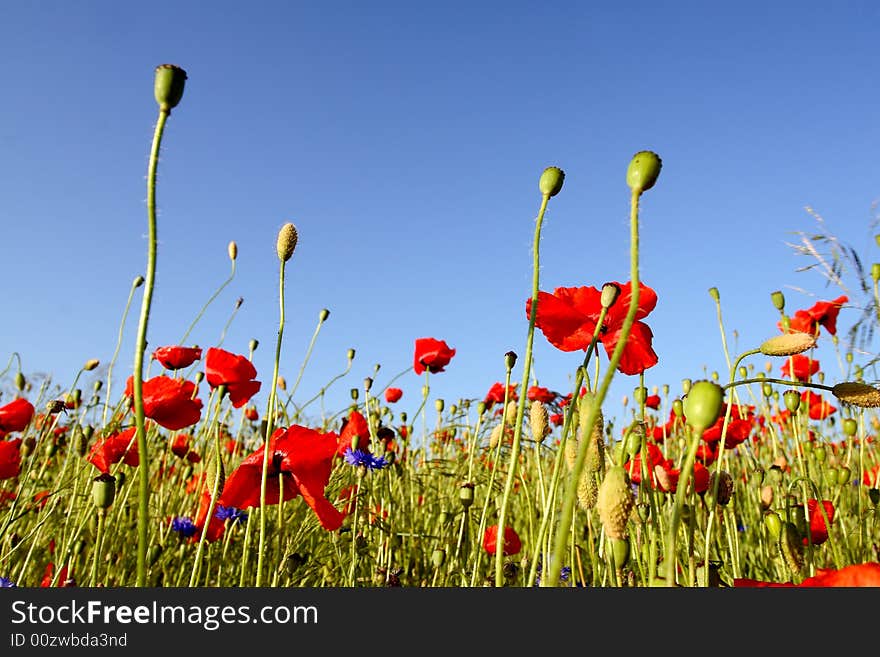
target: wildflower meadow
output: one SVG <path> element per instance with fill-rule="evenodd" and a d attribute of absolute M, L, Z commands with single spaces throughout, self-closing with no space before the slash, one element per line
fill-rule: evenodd
<path fill-rule="evenodd" d="M 410 373 L 422 378 L 422 397 L 404 409 L 401 388 L 372 376 L 351 384 L 348 369 L 328 375 L 326 385 L 348 386 L 351 402 L 325 412 L 322 393 L 307 399 L 280 370 L 286 323 L 285 272 L 301 250 L 297 225 L 290 221 L 264 239 L 277 254 L 278 315 L 264 318 L 277 332 L 277 341 L 239 351 L 216 344 L 152 344 L 150 330 L 151 305 L 157 282 L 157 173 L 167 124 L 186 109 L 186 70 L 164 63 L 155 69 L 154 92 L 158 115 L 148 153 L 145 270 L 133 282 L 126 312 L 139 313 L 134 357 L 116 350 L 105 376 L 84 390 L 79 378 L 100 364 L 86 354 L 79 374 L 72 381 L 34 386 L 14 345 L 0 373 L 0 587 L 625 587 L 880 587 L 880 388 L 875 384 L 876 355 L 843 342 L 841 335 L 870 338 L 880 322 L 880 262 L 866 266 L 873 254 L 839 253 L 853 258 L 869 303 L 854 323 L 844 326 L 839 312 L 855 302 L 846 294 L 830 294 L 808 307 L 790 308 L 781 290 L 769 295 L 779 317 L 765 341 L 725 355 L 728 369 L 714 374 L 683 373 L 683 379 L 649 387 L 645 377 L 664 355 L 654 350 L 650 313 L 668 291 L 641 282 L 640 271 L 642 198 L 662 191 L 665 175 L 661 152 L 622 153 L 627 188 L 629 275 L 627 280 L 584 280 L 581 286 L 548 288 L 540 278 L 544 213 L 567 188 L 563 163 L 542 163 L 535 172 L 535 218 L 531 240 L 531 294 L 520 301 L 524 344 L 502 356 L 505 375 L 478 398 L 438 399 L 430 385 L 462 357 L 445 335 L 413 335 Z M 571 386 L 559 391 L 532 382 L 535 341 L 548 343 L 571 358 Z M 623 417 L 612 416 L 608 395 L 612 381 L 621 376 L 634 382 Z M 834 343 L 840 369 L 813 358 L 819 343 Z M 255 349 L 274 350 L 274 369 L 259 372 L 252 362 Z M 239 247 L 230 240 L 228 256 L 234 276 Z M 817 255 L 818 264 L 834 272 L 840 264 Z M 718 290 L 707 290 L 722 316 Z M 265 406 L 254 402 L 259 392 L 269 393 Z M 320 316 L 315 339 L 329 311 Z"/>

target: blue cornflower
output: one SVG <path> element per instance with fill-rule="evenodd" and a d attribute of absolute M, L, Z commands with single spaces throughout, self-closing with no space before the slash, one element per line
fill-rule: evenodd
<path fill-rule="evenodd" d="M 182 536 L 187 538 L 192 536 L 197 532 L 197 528 L 193 521 L 186 517 L 176 517 L 172 522 L 171 527 L 172 531 L 179 532 Z"/>
<path fill-rule="evenodd" d="M 17 585 L 10 580 L 4 577 L 0 576 L 0 588 L 17 588 Z"/>
<path fill-rule="evenodd" d="M 247 520 L 248 515 L 245 511 L 232 507 L 227 507 L 219 504 L 214 516 L 223 521 L 228 520 L 233 521 L 229 524 L 234 524 L 237 522 L 243 522 Z"/>
<path fill-rule="evenodd" d="M 344 453 L 344 458 L 347 463 L 354 466 L 362 466 L 369 470 L 375 470 L 380 469 L 388 465 L 388 461 L 383 457 L 378 457 L 369 452 L 361 450 L 352 450 L 349 446 Z"/>

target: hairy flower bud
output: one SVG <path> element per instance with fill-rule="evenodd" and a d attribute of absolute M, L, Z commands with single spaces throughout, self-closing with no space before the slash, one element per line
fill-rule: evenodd
<path fill-rule="evenodd" d="M 547 197 L 552 197 L 559 193 L 563 185 L 565 174 L 559 167 L 552 166 L 545 169 L 542 174 L 539 181 L 539 188 L 542 194 Z"/>
<path fill-rule="evenodd" d="M 649 151 L 640 151 L 633 156 L 627 170 L 626 180 L 628 185 L 632 191 L 639 194 L 653 187 L 659 175 L 662 165 L 662 160 L 656 153 Z"/>
<path fill-rule="evenodd" d="M 235 261 L 237 259 L 238 249 L 237 245 L 235 241 L 230 241 L 228 245 L 228 254 L 231 261 Z"/>
<path fill-rule="evenodd" d="M 816 336 L 806 333 L 797 331 L 775 336 L 763 342 L 760 347 L 761 354 L 772 356 L 789 356 L 802 353 L 816 346 L 817 340 Z"/>
<path fill-rule="evenodd" d="M 277 252 L 279 259 L 283 262 L 287 262 L 292 256 L 296 247 L 298 239 L 298 231 L 293 223 L 288 222 L 279 230 L 277 241 Z"/>

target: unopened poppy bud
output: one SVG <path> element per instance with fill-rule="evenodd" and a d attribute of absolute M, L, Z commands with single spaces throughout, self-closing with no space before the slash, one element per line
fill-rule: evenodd
<path fill-rule="evenodd" d="M 138 288 L 143 285 L 145 281 L 144 277 L 139 275 L 134 279 L 133 283 L 133 287 Z"/>
<path fill-rule="evenodd" d="M 249 349 L 252 354 L 258 348 L 259 342 L 257 339 L 251 339 L 249 343 Z"/>
<path fill-rule="evenodd" d="M 789 356 L 802 353 L 814 347 L 817 342 L 816 336 L 806 333 L 798 331 L 775 336 L 763 342 L 760 347 L 761 354 L 772 356 Z"/>
<path fill-rule="evenodd" d="M 16 387 L 19 391 L 23 391 L 26 385 L 26 381 L 25 377 L 22 372 L 17 372 L 15 379 L 15 383 Z"/>
<path fill-rule="evenodd" d="M 773 388 L 771 384 L 765 381 L 762 385 L 762 392 L 765 397 L 771 397 L 773 393 Z"/>
<path fill-rule="evenodd" d="M 407 420 L 407 413 L 405 412 L 401 412 L 400 414 L 400 418 L 401 422 L 405 424 Z"/>
<path fill-rule="evenodd" d="M 438 399 L 436 400 L 435 401 L 435 408 L 438 413 L 442 413 L 443 409 L 444 411 L 445 404 L 443 399 Z"/>
<path fill-rule="evenodd" d="M 170 114 L 171 110 L 178 105 L 183 95 L 187 73 L 181 68 L 171 64 L 163 64 L 156 67 L 155 71 L 154 94 L 161 111 L 165 112 Z"/>
<path fill-rule="evenodd" d="M 596 506 L 601 521 L 607 535 L 611 538 L 623 539 L 630 514 L 635 503 L 629 476 L 623 466 L 618 465 L 610 468 L 606 473 L 599 487 Z"/>
<path fill-rule="evenodd" d="M 683 413 L 683 401 L 680 399 L 675 399 L 672 403 L 672 410 L 676 417 L 682 417 Z"/>
<path fill-rule="evenodd" d="M 842 486 L 850 483 L 851 471 L 849 467 L 845 466 L 840 466 L 838 473 L 838 484 Z"/>
<path fill-rule="evenodd" d="M 98 379 L 94 381 L 93 385 L 93 389 L 95 393 L 99 392 L 102 389 L 103 385 L 103 381 L 99 379 Z"/>
<path fill-rule="evenodd" d="M 858 382 L 844 382 L 834 385 L 831 391 L 834 396 L 842 402 L 862 408 L 880 407 L 880 389 L 870 385 Z"/>
<path fill-rule="evenodd" d="M 871 269 L 871 276 L 874 282 L 880 281 L 880 263 L 873 263 Z"/>
<path fill-rule="evenodd" d="M 774 306 L 778 311 L 783 312 L 785 305 L 785 301 L 784 294 L 778 290 L 771 293 L 771 300 Z"/>
<path fill-rule="evenodd" d="M 662 165 L 662 160 L 656 153 L 649 151 L 640 151 L 633 156 L 627 170 L 626 180 L 628 185 L 634 193 L 641 193 L 653 187 L 659 175 Z"/>
<path fill-rule="evenodd" d="M 645 402 L 647 398 L 647 387 L 641 386 L 634 389 L 634 393 L 633 398 L 637 404 L 641 404 Z"/>
<path fill-rule="evenodd" d="M 477 403 L 477 410 L 478 416 L 480 416 L 484 415 L 486 410 L 486 406 L 485 402 L 481 401 Z"/>
<path fill-rule="evenodd" d="M 547 197 L 552 197 L 559 193 L 563 185 L 565 174 L 559 167 L 552 166 L 546 168 L 541 175 L 539 182 L 539 188 L 542 194 Z"/>
<path fill-rule="evenodd" d="M 277 380 L 277 387 L 283 391 L 286 391 L 287 387 L 286 383 L 286 379 L 282 376 L 279 376 Z"/>
<path fill-rule="evenodd" d="M 350 396 L 353 401 L 357 401 L 359 397 L 359 390 L 356 388 L 351 388 L 350 391 Z"/>
<path fill-rule="evenodd" d="M 630 543 L 628 538 L 615 538 L 610 538 L 611 552 L 614 565 L 617 570 L 621 569 L 628 563 L 630 554 Z"/>
<path fill-rule="evenodd" d="M 433 566 L 439 569 L 445 561 L 446 554 L 444 550 L 438 548 L 433 550 L 431 558 Z"/>
<path fill-rule="evenodd" d="M 373 379 L 369 377 L 365 377 L 364 380 L 364 388 L 366 392 L 369 392 L 371 388 L 373 383 Z"/>
<path fill-rule="evenodd" d="M 97 359 L 91 359 L 87 360 L 83 367 L 84 371 L 90 371 L 95 369 L 99 365 L 100 361 Z"/>
<path fill-rule="evenodd" d="M 277 241 L 277 254 L 279 259 L 283 262 L 287 262 L 292 256 L 296 247 L 298 239 L 298 233 L 296 228 L 293 223 L 288 222 L 279 230 Z"/>
<path fill-rule="evenodd" d="M 325 308 L 320 311 L 319 316 L 319 321 L 323 323 L 323 322 L 327 320 L 331 312 L 327 309 Z"/>
<path fill-rule="evenodd" d="M 691 379 L 687 378 L 686 378 L 682 380 L 682 388 L 683 394 L 687 395 L 690 389 L 691 389 L 692 383 Z"/>
<path fill-rule="evenodd" d="M 92 497 L 94 505 L 101 509 L 109 508 L 112 504 L 115 498 L 115 478 L 108 473 L 102 473 L 93 479 L 92 492 Z"/>
<path fill-rule="evenodd" d="M 800 405 L 801 398 L 798 392 L 790 389 L 785 391 L 783 394 L 783 398 L 785 406 L 789 411 L 793 413 L 797 411 Z"/>
<path fill-rule="evenodd" d="M 196 385 L 197 387 L 204 378 L 204 372 L 200 371 L 197 371 L 194 375 L 194 381 Z"/>
<path fill-rule="evenodd" d="M 708 291 L 712 299 L 716 302 L 720 302 L 720 295 L 718 290 L 717 287 L 710 287 Z"/>
<path fill-rule="evenodd" d="M 231 261 L 235 261 L 237 259 L 238 249 L 237 245 L 235 241 L 230 241 L 228 245 L 228 254 Z"/>
<path fill-rule="evenodd" d="M 703 431 L 713 425 L 719 416 L 723 400 L 723 389 L 717 384 L 710 381 L 702 380 L 694 383 L 691 387 L 684 401 L 684 412 L 688 422 L 696 431 Z"/>
<path fill-rule="evenodd" d="M 517 359 L 517 355 L 514 351 L 509 351 L 505 353 L 505 366 L 507 370 L 512 370 L 515 365 Z"/>
<path fill-rule="evenodd" d="M 347 360 L 350 362 L 354 359 L 356 351 L 352 348 L 349 348 L 347 352 Z"/>
<path fill-rule="evenodd" d="M 600 303 L 603 308 L 607 309 L 613 306 L 620 294 L 621 290 L 617 284 L 613 283 L 605 283 L 602 288 L 600 298 Z"/>

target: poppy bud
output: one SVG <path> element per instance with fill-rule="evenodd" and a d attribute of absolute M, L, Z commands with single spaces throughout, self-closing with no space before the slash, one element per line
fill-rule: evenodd
<path fill-rule="evenodd" d="M 656 153 L 649 151 L 640 151 L 634 155 L 628 167 L 626 177 L 627 183 L 633 192 L 639 194 L 653 187 L 659 175 L 662 165 L 662 160 Z"/>
<path fill-rule="evenodd" d="M 783 398 L 785 406 L 790 413 L 794 413 L 799 409 L 801 398 L 797 391 L 791 389 L 783 392 Z"/>
<path fill-rule="evenodd" d="M 871 269 L 871 275 L 874 282 L 880 281 L 880 263 L 873 263 Z"/>
<path fill-rule="evenodd" d="M 350 391 L 350 396 L 353 401 L 357 401 L 359 397 L 359 390 L 356 388 L 351 388 Z"/>
<path fill-rule="evenodd" d="M 789 356 L 802 353 L 816 346 L 817 338 L 813 335 L 797 331 L 775 336 L 763 342 L 760 347 L 761 354 L 772 356 Z"/>
<path fill-rule="evenodd" d="M 602 288 L 600 298 L 600 303 L 603 308 L 608 309 L 615 303 L 621 292 L 620 287 L 614 283 L 605 283 Z"/>
<path fill-rule="evenodd" d="M 719 416 L 723 400 L 723 389 L 718 384 L 701 379 L 692 385 L 683 403 L 685 415 L 688 423 L 697 431 L 703 431 L 713 425 Z"/>
<path fill-rule="evenodd" d="M 139 275 L 134 279 L 133 283 L 133 287 L 137 288 L 143 285 L 145 281 L 144 277 Z"/>
<path fill-rule="evenodd" d="M 350 362 L 354 359 L 355 355 L 355 349 L 351 348 L 347 350 L 347 360 Z"/>
<path fill-rule="evenodd" d="M 235 241 L 230 241 L 228 245 L 228 254 L 231 261 L 235 261 L 237 258 L 238 250 L 237 245 Z"/>
<path fill-rule="evenodd" d="M 717 287 L 710 287 L 708 291 L 711 297 L 715 302 L 719 302 L 720 300 L 720 296 Z"/>
<path fill-rule="evenodd" d="M 86 371 L 90 371 L 95 369 L 99 365 L 100 361 L 97 359 L 90 359 L 84 364 L 83 369 Z"/>
<path fill-rule="evenodd" d="M 692 383 L 691 379 L 686 378 L 682 380 L 682 386 L 683 394 L 687 395 L 692 385 Z"/>
<path fill-rule="evenodd" d="M 442 399 L 438 399 L 436 400 L 435 401 L 435 408 L 438 413 L 442 413 L 444 409 L 445 405 L 444 400 Z"/>
<path fill-rule="evenodd" d="M 17 372 L 15 379 L 15 383 L 16 387 L 19 391 L 23 391 L 26 384 L 26 380 L 24 376 L 21 372 Z"/>
<path fill-rule="evenodd" d="M 532 438 L 537 442 L 541 442 L 546 436 L 548 432 L 549 416 L 548 412 L 540 400 L 534 400 L 531 405 L 529 411 L 529 419 Z"/>
<path fill-rule="evenodd" d="M 364 380 L 364 388 L 366 392 L 369 392 L 371 388 L 373 383 L 373 379 L 369 377 L 365 377 Z"/>
<path fill-rule="evenodd" d="M 213 492 L 215 485 L 217 486 L 218 494 L 222 491 L 225 484 L 225 471 L 222 460 L 219 460 L 215 454 L 209 460 L 205 469 L 206 475 L 205 481 L 208 487 L 208 492 Z"/>
<path fill-rule="evenodd" d="M 108 473 L 102 473 L 93 479 L 92 492 L 92 497 L 94 505 L 101 509 L 109 508 L 113 503 L 115 496 L 115 478 Z"/>
<path fill-rule="evenodd" d="M 287 262 L 292 256 L 298 241 L 298 233 L 296 228 L 293 223 L 287 222 L 279 231 L 276 245 L 278 258 L 283 262 Z"/>
<path fill-rule="evenodd" d="M 279 376 L 277 380 L 277 387 L 281 390 L 285 392 L 287 388 L 286 384 L 286 380 L 283 376 Z"/>
<path fill-rule="evenodd" d="M 847 437 L 851 437 L 855 435 L 857 431 L 858 426 L 856 420 L 852 418 L 846 418 L 843 422 L 843 432 Z"/>
<path fill-rule="evenodd" d="M 634 389 L 633 397 L 636 403 L 640 404 L 644 403 L 647 398 L 647 387 L 641 386 Z"/>
<path fill-rule="evenodd" d="M 444 550 L 438 548 L 433 550 L 431 557 L 431 560 L 434 567 L 439 568 L 442 566 L 445 561 L 446 554 Z"/>
<path fill-rule="evenodd" d="M 770 535 L 773 539 L 778 539 L 781 533 L 782 527 L 782 522 L 780 516 L 774 511 L 769 511 L 764 515 L 763 520 L 764 524 Z"/>
<path fill-rule="evenodd" d="M 621 569 L 628 563 L 630 554 L 630 543 L 627 537 L 621 539 L 617 538 L 610 538 L 612 560 L 616 569 Z"/>
<path fill-rule="evenodd" d="M 773 393 L 773 388 L 771 384 L 765 381 L 762 385 L 762 392 L 765 397 L 770 397 Z"/>
<path fill-rule="evenodd" d="M 779 538 L 778 546 L 781 554 L 792 575 L 797 576 L 800 572 L 804 565 L 802 540 L 796 526 L 790 522 L 786 522 L 783 526 Z"/>
<path fill-rule="evenodd" d="M 839 480 L 839 471 L 834 466 L 829 466 L 824 472 L 825 478 L 829 486 L 836 486 Z"/>
<path fill-rule="evenodd" d="M 856 382 L 844 382 L 835 385 L 832 389 L 832 394 L 842 402 L 863 408 L 876 407 L 880 406 L 880 389 L 874 387 L 867 384 Z"/>
<path fill-rule="evenodd" d="M 542 174 L 539 181 L 539 188 L 542 194 L 547 197 L 552 197 L 559 193 L 563 185 L 565 174 L 559 167 L 552 166 L 545 169 Z"/>
<path fill-rule="evenodd" d="M 774 306 L 777 310 L 781 312 L 784 310 L 785 303 L 784 294 L 778 290 L 771 293 L 771 300 Z"/>
<path fill-rule="evenodd" d="M 676 417 L 682 417 L 683 411 L 683 403 L 681 399 L 675 399 L 672 403 L 672 408 L 673 412 Z"/>
<path fill-rule="evenodd" d="M 169 64 L 163 64 L 156 67 L 155 71 L 154 94 L 161 111 L 170 114 L 171 110 L 178 105 L 182 97 L 187 76 L 186 72 L 182 68 Z"/>
<path fill-rule="evenodd" d="M 328 309 L 325 308 L 320 311 L 319 317 L 319 321 L 323 323 L 325 321 L 328 319 L 330 312 Z"/>
<path fill-rule="evenodd" d="M 847 466 L 840 466 L 838 473 L 838 484 L 842 486 L 850 483 L 851 471 Z"/>

